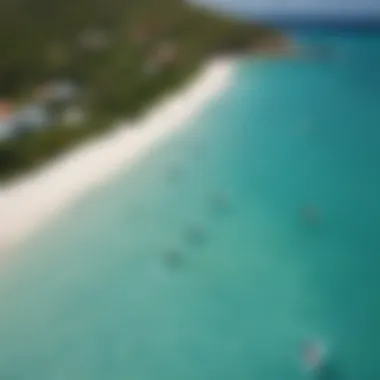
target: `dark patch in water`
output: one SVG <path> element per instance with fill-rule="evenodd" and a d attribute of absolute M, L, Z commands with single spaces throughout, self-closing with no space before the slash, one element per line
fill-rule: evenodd
<path fill-rule="evenodd" d="M 210 208 L 212 213 L 218 215 L 224 214 L 231 210 L 231 205 L 228 197 L 221 194 L 216 194 L 212 196 L 211 195 L 209 202 Z"/>
<path fill-rule="evenodd" d="M 190 226 L 186 231 L 186 237 L 189 243 L 193 245 L 201 245 L 205 243 L 206 239 L 206 234 L 205 230 L 201 226 L 195 225 L 194 226 Z"/>
<path fill-rule="evenodd" d="M 322 218 L 320 212 L 316 206 L 311 203 L 307 203 L 300 207 L 299 213 L 300 217 L 304 224 L 312 227 L 316 227 L 321 225 L 322 223 Z"/>
<path fill-rule="evenodd" d="M 329 362 L 319 371 L 315 377 L 316 380 L 344 380 L 344 378 L 342 375 L 341 371 L 339 371 L 338 367 L 331 362 Z"/>
<path fill-rule="evenodd" d="M 183 256 L 179 250 L 175 249 L 168 249 L 164 254 L 164 261 L 167 267 L 174 269 L 176 269 L 182 266 L 183 264 Z"/>

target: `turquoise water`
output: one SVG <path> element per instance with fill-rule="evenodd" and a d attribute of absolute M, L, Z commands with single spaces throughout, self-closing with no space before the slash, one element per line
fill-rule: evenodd
<path fill-rule="evenodd" d="M 295 380 L 307 378 L 300 368 L 299 345 L 305 337 L 316 337 L 324 341 L 330 352 L 329 368 L 317 378 L 333 380 L 375 379 L 380 377 L 380 320 L 379 273 L 380 173 L 380 33 L 345 34 L 330 32 L 296 35 L 305 44 L 329 46 L 335 55 L 314 61 L 303 59 L 269 61 L 245 60 L 240 63 L 234 86 L 187 126 L 152 151 L 141 163 L 90 194 L 17 250 L 2 267 L 0 283 L 0 377 L 5 379 L 50 380 L 124 379 L 129 380 L 246 380 Z"/>

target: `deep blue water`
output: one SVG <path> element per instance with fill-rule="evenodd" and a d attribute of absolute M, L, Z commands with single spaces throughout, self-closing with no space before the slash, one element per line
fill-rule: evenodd
<path fill-rule="evenodd" d="M 380 33 L 346 33 L 331 31 L 294 33 L 293 38 L 307 46 L 327 48 L 331 54 L 324 57 L 269 60 L 246 59 L 240 63 L 233 87 L 206 108 L 202 115 L 157 148 L 138 165 L 87 196 L 17 250 L 2 269 L 0 283 L 0 377 L 6 379 L 49 380 L 63 379 L 196 380 L 226 379 L 288 380 L 308 378 L 300 368 L 299 346 L 304 337 L 316 337 L 324 341 L 329 350 L 329 369 L 316 378 L 330 380 L 370 380 L 380 378 L 380 296 L 379 257 L 380 195 Z"/>

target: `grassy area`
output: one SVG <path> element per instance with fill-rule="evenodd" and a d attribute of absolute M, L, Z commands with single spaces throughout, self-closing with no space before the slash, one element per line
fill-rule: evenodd
<path fill-rule="evenodd" d="M 275 33 L 262 27 L 231 20 L 224 16 L 211 13 L 179 0 L 141 0 L 137 2 L 121 0 L 15 0 L 0 2 L 0 96 L 12 99 L 27 99 L 39 84 L 52 79 L 67 78 L 79 84 L 84 91 L 80 101 L 91 117 L 82 128 L 72 129 L 54 125 L 49 129 L 17 139 L 0 143 L 0 178 L 6 178 L 38 165 L 82 140 L 107 128 L 115 118 L 136 116 L 161 94 L 170 90 L 184 81 L 209 57 L 222 52 L 246 49 L 267 43 L 277 37 Z M 171 60 L 160 66 L 156 73 L 146 73 L 147 64 L 155 58 L 163 43 L 170 44 L 175 53 Z M 96 45 L 91 42 L 83 43 L 86 34 L 95 35 Z M 142 31 L 145 36 L 137 38 L 135 34 Z"/>

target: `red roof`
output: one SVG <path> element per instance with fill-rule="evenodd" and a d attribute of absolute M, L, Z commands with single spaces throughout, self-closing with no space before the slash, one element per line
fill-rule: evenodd
<path fill-rule="evenodd" d="M 12 111 L 12 103 L 8 101 L 0 100 L 0 117 L 2 118 L 6 117 L 10 115 Z"/>

